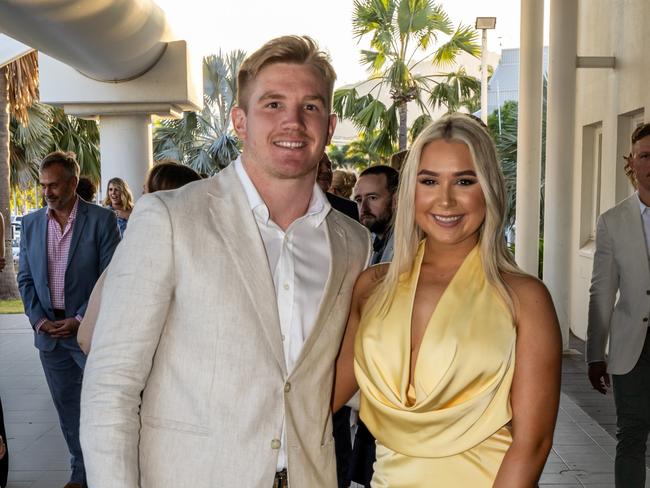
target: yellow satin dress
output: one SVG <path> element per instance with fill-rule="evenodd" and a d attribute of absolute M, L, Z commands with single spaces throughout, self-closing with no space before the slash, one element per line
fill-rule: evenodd
<path fill-rule="evenodd" d="M 514 368 L 516 331 L 510 311 L 495 289 L 486 280 L 477 246 L 467 256 L 441 297 L 424 333 L 413 376 L 413 385 L 409 384 L 411 344 L 411 315 L 424 249 L 424 241 L 420 244 L 412 271 L 403 275 L 393 302 L 385 316 L 375 308 L 363 310 L 355 343 L 355 373 L 361 392 L 360 417 L 377 440 L 377 457 L 372 488 L 479 488 L 492 486 L 502 460 L 512 441 L 509 423 L 511 419 L 510 392 Z"/>

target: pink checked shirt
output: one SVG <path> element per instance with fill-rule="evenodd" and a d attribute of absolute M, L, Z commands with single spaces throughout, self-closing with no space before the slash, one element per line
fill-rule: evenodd
<path fill-rule="evenodd" d="M 47 237 L 47 254 L 49 286 L 52 305 L 54 309 L 65 309 L 65 274 L 67 266 L 68 258 L 78 207 L 78 198 L 77 198 L 63 231 L 49 207 L 47 211 L 48 222 Z M 37 332 L 47 318 L 43 318 L 36 325 Z M 78 320 L 82 319 L 78 316 Z"/>

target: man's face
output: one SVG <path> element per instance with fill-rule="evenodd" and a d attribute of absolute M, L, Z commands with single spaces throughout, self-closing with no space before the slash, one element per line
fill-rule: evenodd
<path fill-rule="evenodd" d="M 49 208 L 55 211 L 65 210 L 75 197 L 75 192 L 78 181 L 76 177 L 72 176 L 59 164 L 53 164 L 40 172 L 39 179 L 44 198 Z"/>
<path fill-rule="evenodd" d="M 319 161 L 316 181 L 319 186 L 323 192 L 327 192 L 332 182 L 333 175 L 332 170 L 331 162 L 328 157 L 324 154 Z"/>
<path fill-rule="evenodd" d="M 325 146 L 330 140 L 336 124 L 336 117 L 330 114 L 326 84 L 309 66 L 289 63 L 276 63 L 263 68 L 248 88 L 247 110 L 236 106 L 232 113 L 233 125 L 238 135 L 244 142 L 243 160 L 248 169 L 268 180 L 310 178 L 312 182 L 319 160 L 323 154 Z"/>
<path fill-rule="evenodd" d="M 393 214 L 393 203 L 394 199 L 387 186 L 387 179 L 385 175 L 368 174 L 360 177 L 357 182 L 354 189 L 354 199 L 357 204 L 361 223 L 373 233 L 382 235 L 387 229 L 390 224 Z"/>
<path fill-rule="evenodd" d="M 632 150 L 632 157 L 630 160 L 630 165 L 634 172 L 640 189 L 650 193 L 650 135 L 641 139 L 634 144 Z"/>

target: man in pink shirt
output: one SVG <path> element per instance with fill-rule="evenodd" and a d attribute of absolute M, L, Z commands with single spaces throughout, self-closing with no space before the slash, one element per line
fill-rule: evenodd
<path fill-rule="evenodd" d="M 85 472 L 79 440 L 79 403 L 85 356 L 78 346 L 76 339 L 77 329 L 86 309 L 88 299 L 96 281 L 111 259 L 119 240 L 116 218 L 112 211 L 88 203 L 77 197 L 75 192 L 79 177 L 79 166 L 73 153 L 53 152 L 44 158 L 40 166 L 39 179 L 47 207 L 24 217 L 22 223 L 20 262 L 18 281 L 26 313 L 35 332 L 35 344 L 39 351 L 41 362 L 71 456 L 72 476 L 65 488 L 80 488 L 86 485 Z"/>

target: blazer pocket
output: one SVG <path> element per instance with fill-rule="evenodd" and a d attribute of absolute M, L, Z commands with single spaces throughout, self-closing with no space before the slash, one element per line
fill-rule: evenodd
<path fill-rule="evenodd" d="M 208 436 L 210 432 L 207 427 L 177 421 L 173 420 L 147 416 L 143 416 L 141 417 L 143 425 L 156 429 L 168 430 L 186 433 L 201 436 Z"/>

